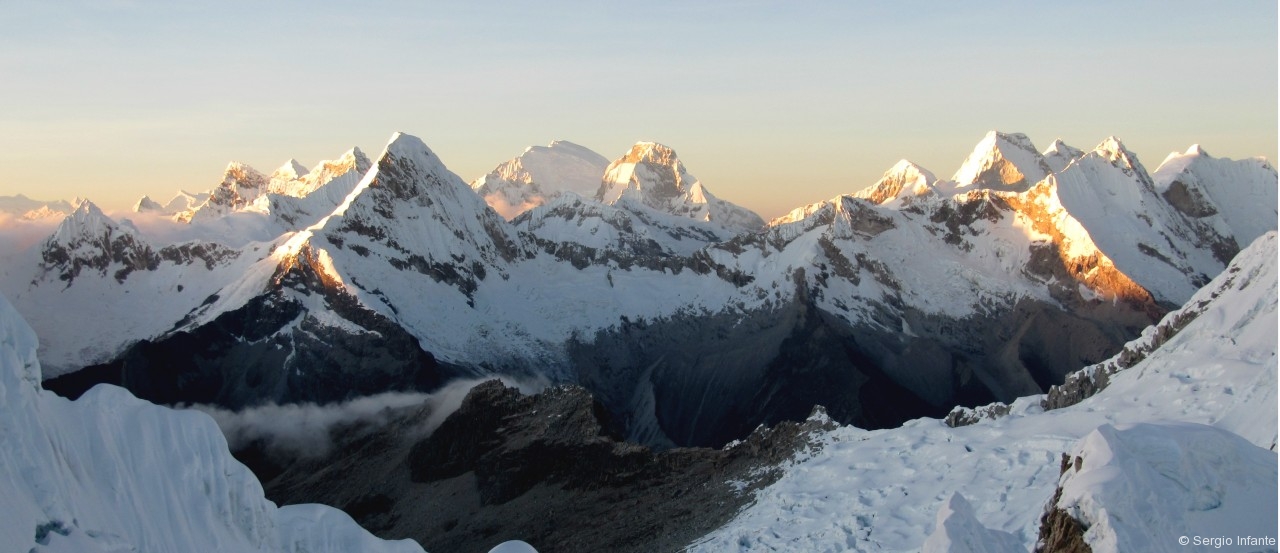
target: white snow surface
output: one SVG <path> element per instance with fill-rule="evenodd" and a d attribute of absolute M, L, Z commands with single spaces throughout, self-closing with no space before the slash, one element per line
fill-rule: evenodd
<path fill-rule="evenodd" d="M 1069 454 L 1074 463 L 1061 477 L 1062 494 L 1056 505 L 1085 526 L 1084 539 L 1095 553 L 1158 553 L 1179 549 L 1178 538 L 1197 539 L 1194 550 L 1260 551 L 1277 549 L 1273 541 L 1268 549 L 1241 537 L 1277 537 L 1277 458 L 1274 451 L 1268 451 L 1228 431 L 1202 424 L 1162 422 L 1113 425 L 1104 424 L 1081 439 Z M 1204 538 L 1221 540 L 1221 545 L 1201 542 Z"/>
<path fill-rule="evenodd" d="M 0 270 L 0 289 L 26 317 L 28 323 L 41 335 L 40 357 L 48 378 L 95 363 L 107 362 L 136 340 L 153 337 L 172 328 L 177 321 L 269 253 L 273 246 L 251 241 L 230 253 L 239 253 L 209 266 L 203 260 L 195 258 L 185 261 L 161 260 L 155 270 L 133 270 L 120 282 L 114 275 L 125 266 L 114 261 L 100 272 L 86 267 L 70 282 L 60 280 L 58 275 L 43 268 L 41 256 L 43 245 L 56 244 L 66 249 L 72 257 L 91 258 L 102 254 L 103 243 L 116 243 L 123 238 L 132 239 L 133 253 L 156 252 L 160 247 L 152 244 L 128 221 L 117 223 L 90 202 L 85 201 L 42 243 L 8 256 Z M 174 245 L 193 247 L 218 247 L 193 241 Z"/>
<path fill-rule="evenodd" d="M 856 197 L 866 199 L 874 203 L 895 207 L 899 207 L 917 197 L 937 193 L 936 183 L 937 179 L 933 173 L 914 163 L 904 159 L 900 161 L 887 171 L 878 182 L 852 195 Z"/>
<path fill-rule="evenodd" d="M 1079 149 L 1066 144 L 1060 139 L 1057 139 L 1041 154 L 1050 169 L 1053 173 L 1057 173 L 1063 170 L 1071 163 L 1083 156 L 1086 153 Z"/>
<path fill-rule="evenodd" d="M 1275 168 L 1264 158 L 1237 160 L 1212 157 L 1197 144 L 1192 146 L 1184 153 L 1171 153 L 1152 174 L 1157 192 L 1164 194 L 1174 182 L 1181 182 L 1196 194 L 1207 197 L 1230 229 L 1237 243 L 1242 247 L 1269 230 L 1274 230 L 1277 216 L 1277 173 Z"/>
<path fill-rule="evenodd" d="M 546 146 L 531 146 L 520 155 L 497 166 L 494 170 L 472 182 L 471 187 L 496 211 L 506 219 L 511 219 L 527 210 L 545 203 L 565 191 L 586 197 L 594 196 L 601 184 L 601 179 L 610 160 L 587 148 L 567 141 L 557 140 Z"/>
<path fill-rule="evenodd" d="M 537 553 L 537 550 L 527 543 L 519 540 L 512 540 L 500 544 L 491 549 L 488 553 Z"/>
<path fill-rule="evenodd" d="M 976 519 L 973 507 L 960 493 L 955 492 L 938 511 L 935 530 L 924 543 L 921 553 L 1026 553 L 1017 537 L 1009 533 L 986 528 Z"/>
<path fill-rule="evenodd" d="M 1037 152 L 1031 140 L 1025 134 L 990 131 L 982 139 L 952 178 L 952 186 L 961 191 L 977 188 L 988 188 L 1000 190 L 1022 191 L 1040 181 L 1052 171 L 1041 154 Z"/>
<path fill-rule="evenodd" d="M 221 434 L 211 418 L 201 413 L 173 411 L 135 398 L 123 389 L 103 384 L 73 402 L 40 389 L 36 336 L 7 301 L 0 296 L 0 513 L 0 542 L 14 551 L 83 553 L 137 551 L 282 552 L 300 553 L 341 552 L 422 552 L 413 541 L 382 541 L 368 533 L 343 512 L 322 505 L 298 505 L 279 508 L 264 498 L 262 487 L 250 471 L 232 457 Z"/>
<path fill-rule="evenodd" d="M 717 223 L 689 215 L 714 211 L 706 193 L 668 148 L 644 142 L 614 165 L 616 199 L 611 205 L 567 192 L 507 223 L 416 138 L 397 133 L 375 165 L 354 148 L 335 162 L 323 162 L 298 178 L 322 184 L 301 198 L 266 192 L 267 210 L 246 209 L 186 225 L 139 213 L 114 225 L 153 246 L 218 243 L 241 252 L 235 259 L 219 265 L 160 263 L 155 271 L 134 271 L 121 283 L 112 278 L 118 266 L 67 283 L 40 276 L 41 252 L 37 249 L 10 256 L 0 268 L 0 287 L 42 336 L 42 361 L 49 375 L 106 360 L 136 340 L 159 336 L 190 314 L 189 324 L 200 324 L 268 290 L 275 270 L 305 250 L 326 261 L 323 272 L 370 308 L 400 323 L 439 359 L 476 366 L 525 367 L 535 372 L 564 365 L 565 342 L 617 325 L 622 319 L 654 321 L 689 314 L 730 313 L 769 308 L 792 298 L 800 269 L 824 310 L 847 320 L 898 329 L 915 323 L 884 315 L 893 304 L 957 318 L 1008 308 L 1024 298 L 1053 302 L 1048 283 L 1026 273 L 1033 247 L 1053 239 L 1073 264 L 1120 270 L 1148 288 L 1161 284 L 1186 298 L 1195 289 L 1190 277 L 1141 253 L 1133 240 L 1147 224 L 1125 195 L 1104 192 L 1144 173 L 1126 172 L 1096 151 L 1022 192 L 974 188 L 937 194 L 941 184 L 927 171 L 904 160 L 870 190 L 885 190 L 882 205 L 847 195 L 794 210 L 756 234 L 734 235 Z M 1204 281 L 1222 269 L 1209 252 L 1184 240 L 1182 248 L 1161 255 L 1202 259 Z M 975 208 L 995 212 L 951 228 L 932 219 Z M 577 266 L 553 252 L 579 247 L 598 250 L 595 261 Z M 1026 153 L 1031 144 L 1008 134 L 991 134 L 994 146 Z M 645 204 L 646 195 L 678 201 L 676 213 Z M 1080 294 L 1089 301 L 1107 301 L 1110 292 L 1081 285 Z M 750 283 L 736 285 L 714 271 L 751 276 Z M 1047 221 L 1007 207 L 1033 204 Z M 293 224 L 281 219 L 286 204 L 299 208 Z M 822 275 L 836 264 L 850 265 L 851 273 Z M 1153 220 L 1182 225 L 1176 213 Z M 681 189 L 706 201 L 684 203 Z M 1143 197 L 1164 203 L 1154 191 Z M 94 318 L 79 315 L 93 305 Z M 1218 177 L 1205 173 L 1206 188 Z M 691 270 L 695 263 L 713 272 Z"/>
<path fill-rule="evenodd" d="M 1201 311 L 1186 327 L 1136 365 L 1113 376 L 1109 387 L 1075 406 L 1047 412 L 1040 408 L 1041 395 L 1017 400 L 1006 417 L 952 429 L 939 420 L 917 419 L 898 428 L 872 431 L 845 426 L 821 436 L 821 449 L 799 456 L 776 483 L 756 493 L 755 502 L 731 522 L 690 546 L 695 551 L 919 551 L 936 528 L 936 515 L 956 492 L 970 500 L 977 524 L 1016 536 L 1028 551 L 1038 538 L 1039 515 L 1059 483 L 1059 458 L 1065 452 L 1081 450 L 1075 444 L 1101 426 L 1165 421 L 1204 424 L 1238 435 L 1260 449 L 1270 449 L 1270 479 L 1237 496 L 1232 487 L 1233 506 L 1258 506 L 1273 525 L 1247 529 L 1252 535 L 1275 534 L 1276 355 L 1277 309 L 1276 233 L 1270 231 L 1235 258 L 1230 267 L 1192 297 L 1186 308 L 1168 314 L 1166 322 L 1187 311 Z M 1198 497 L 1196 485 L 1214 477 L 1228 483 L 1232 475 L 1210 476 L 1211 467 L 1196 465 L 1203 472 L 1184 477 L 1170 471 L 1166 489 L 1183 490 L 1177 499 L 1189 502 Z M 1200 527 L 1169 534 L 1158 550 L 1179 550 L 1172 540 L 1192 532 L 1228 534 L 1234 527 Z M 1147 503 L 1112 503 L 1113 516 L 1143 520 L 1142 511 L 1125 511 L 1126 506 L 1147 510 Z M 1156 332 L 1151 327 L 1137 341 L 1149 344 Z M 1191 433 L 1177 440 L 1197 440 Z M 1228 473 L 1246 461 L 1227 466 Z"/>
<path fill-rule="evenodd" d="M 1112 136 L 1056 176 L 1058 192 L 1062 204 L 1090 233 L 1093 240 L 1121 271 L 1166 302 L 1181 305 L 1204 283 L 1227 264 L 1215 257 L 1211 244 L 1223 237 L 1231 237 L 1231 229 L 1219 213 L 1191 219 L 1176 209 L 1160 195 L 1154 182 L 1137 158 Z M 1275 230 L 1275 216 L 1250 221 L 1267 230 Z M 1270 186 L 1274 196 L 1276 184 L 1273 177 Z M 1225 188 L 1230 186 L 1230 181 L 1217 183 Z M 1222 195 L 1232 195 L 1233 191 L 1223 190 Z"/>
<path fill-rule="evenodd" d="M 639 142 L 627 153 L 609 165 L 595 198 L 605 203 L 616 204 L 625 200 L 661 212 L 715 224 L 724 229 L 725 236 L 757 230 L 763 226 L 764 221 L 754 212 L 718 198 L 711 194 L 697 178 L 687 172 L 684 165 L 670 147 L 654 142 Z"/>

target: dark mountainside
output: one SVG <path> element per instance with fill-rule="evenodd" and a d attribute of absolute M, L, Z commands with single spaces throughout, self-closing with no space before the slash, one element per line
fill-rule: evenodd
<path fill-rule="evenodd" d="M 723 449 L 681 448 L 658 451 L 619 440 L 618 428 L 606 410 L 581 387 L 563 385 L 527 397 L 495 380 L 473 387 L 460 407 L 426 438 L 421 427 L 430 407 L 400 409 L 384 426 L 350 425 L 333 429 L 331 454 L 321 457 L 297 457 L 260 442 L 234 453 L 260 477 L 269 498 L 282 504 L 319 502 L 340 507 L 381 538 L 413 538 L 432 551 L 484 552 L 489 544 L 520 538 L 543 551 L 572 552 L 607 551 L 629 552 L 673 551 L 728 521 L 750 499 L 750 492 L 773 481 L 780 474 L 777 465 L 808 446 L 810 434 L 833 426 L 821 410 L 804 422 L 757 429 L 744 440 Z"/>

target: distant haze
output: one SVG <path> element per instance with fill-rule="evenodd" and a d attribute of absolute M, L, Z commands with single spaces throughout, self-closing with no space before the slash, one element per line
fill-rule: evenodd
<path fill-rule="evenodd" d="M 469 182 L 530 146 L 567 139 L 614 159 L 641 139 L 667 143 L 711 192 L 772 218 L 797 206 L 865 188 L 902 157 L 948 178 L 988 130 L 1027 133 L 1041 150 L 1057 138 L 1088 151 L 1109 135 L 1119 136 L 1153 170 L 1167 153 L 1198 143 L 1218 157 L 1277 156 L 1277 7 L 1275 2 L 831 2 L 490 3 L 209 2 L 200 4 L 118 0 L 111 2 L 3 2 L 6 31 L 0 35 L 0 168 L 0 192 L 48 200 L 86 196 L 109 210 L 125 210 L 143 193 L 163 202 L 180 190 L 206 190 L 216 185 L 227 162 L 236 159 L 268 173 L 292 157 L 308 166 L 358 145 L 374 157 L 394 130 L 420 135 L 453 171 Z"/>

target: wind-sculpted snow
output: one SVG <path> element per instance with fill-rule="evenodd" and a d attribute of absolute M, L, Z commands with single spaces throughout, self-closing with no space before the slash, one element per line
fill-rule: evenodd
<path fill-rule="evenodd" d="M 958 492 L 953 494 L 939 510 L 935 530 L 924 543 L 921 553 L 1026 553 L 1016 536 L 1005 532 L 985 528 L 975 517 L 973 506 Z"/>
<path fill-rule="evenodd" d="M 1049 510 L 1051 516 L 1070 516 L 1083 530 L 1082 539 L 1094 553 L 1155 553 L 1176 550 L 1195 540 L 1195 549 L 1238 551 L 1275 551 L 1277 534 L 1277 455 L 1228 431 L 1197 423 L 1141 423 L 1118 425 L 1104 424 L 1084 437 L 1064 456 L 1061 481 Z"/>
<path fill-rule="evenodd" d="M 217 426 L 204 414 L 175 411 L 136 399 L 120 388 L 102 385 L 74 402 L 41 390 L 35 335 L 4 298 L 0 298 L 0 513 L 0 541 L 14 551 L 49 552 L 181 551 L 330 552 L 421 552 L 421 548 L 410 541 L 384 541 L 371 536 L 340 511 L 319 505 L 302 505 L 279 508 L 265 499 L 258 480 L 231 456 Z"/>
<path fill-rule="evenodd" d="M 1205 526 L 1168 531 L 1151 550 L 1174 551 L 1179 535 L 1225 536 L 1237 532 L 1275 536 L 1275 455 L 1276 435 L 1277 317 L 1276 236 L 1269 232 L 1240 254 L 1220 276 L 1202 290 L 1203 313 L 1131 368 L 1116 374 L 1106 389 L 1074 406 L 1047 412 L 1040 407 L 1041 396 L 1018 399 L 1005 416 L 954 429 L 939 420 L 921 419 L 893 429 L 868 431 L 846 426 L 826 434 L 820 454 L 798 457 L 782 480 L 756 494 L 756 502 L 731 523 L 692 546 L 693 551 L 814 551 L 831 550 L 918 551 L 935 528 L 935 516 L 952 493 L 961 493 L 973 507 L 974 523 L 1017 536 L 1026 551 L 1039 540 L 1039 514 L 1059 483 L 1062 453 L 1082 451 L 1074 444 L 1101 426 L 1166 421 L 1204 424 L 1241 436 L 1258 449 L 1250 454 L 1239 439 L 1228 436 L 1199 441 L 1204 432 L 1172 426 L 1165 431 L 1171 441 L 1188 445 L 1141 456 L 1168 478 L 1154 481 L 1126 466 L 1103 471 L 1146 482 L 1111 507 L 1130 525 L 1154 537 L 1159 530 L 1146 499 L 1149 493 L 1173 493 L 1159 508 L 1201 505 L 1226 485 L 1230 509 L 1257 507 L 1259 512 L 1229 526 L 1212 523 L 1212 511 L 1199 520 L 1191 509 L 1186 522 L 1204 521 Z M 1201 448 L 1191 444 L 1221 444 L 1223 459 L 1235 459 L 1219 470 L 1211 463 L 1181 454 Z M 1260 453 L 1269 455 L 1269 465 L 1243 474 L 1259 474 L 1261 484 L 1242 488 L 1230 483 L 1242 477 L 1231 472 L 1246 463 L 1260 468 Z M 1167 462 L 1180 469 L 1168 471 L 1159 468 Z M 1201 485 L 1214 482 L 1206 496 Z M 1245 528 L 1247 521 L 1267 522 Z M 1080 484 L 1097 482 L 1081 477 Z"/>

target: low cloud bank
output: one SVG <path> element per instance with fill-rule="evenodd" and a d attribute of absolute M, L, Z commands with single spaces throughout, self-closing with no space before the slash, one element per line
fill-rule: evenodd
<path fill-rule="evenodd" d="M 372 428 L 383 426 L 396 416 L 405 414 L 405 409 L 420 409 L 426 416 L 411 428 L 412 438 L 428 437 L 452 412 L 456 411 L 471 388 L 494 377 L 454 381 L 432 393 L 391 392 L 357 398 L 341 403 L 318 405 L 313 403 L 258 406 L 239 411 L 232 411 L 209 405 L 190 405 L 185 408 L 201 411 L 213 417 L 225 436 L 232 451 L 238 451 L 257 443 L 273 453 L 302 457 L 313 457 L 327 455 L 333 447 L 331 432 L 338 425 L 367 425 Z M 526 394 L 535 393 L 548 386 L 545 381 L 512 379 L 507 377 L 498 377 L 508 386 L 516 387 Z"/>

